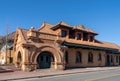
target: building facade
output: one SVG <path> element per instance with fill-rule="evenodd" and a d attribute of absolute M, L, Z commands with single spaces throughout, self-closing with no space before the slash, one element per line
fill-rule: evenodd
<path fill-rule="evenodd" d="M 0 51 L 0 65 L 7 64 L 14 64 L 14 55 L 15 55 L 13 50 L 13 46 L 8 45 L 4 45 Z"/>
<path fill-rule="evenodd" d="M 69 26 L 71 25 L 64 23 L 66 22 L 59 22 L 58 24 L 54 25 L 46 23 L 43 23 L 41 27 L 37 30 L 36 31 L 32 26 L 30 30 L 20 29 L 19 27 L 16 31 L 16 33 L 14 41 L 14 45 L 13 50 L 14 48 L 15 57 L 14 59 L 16 67 L 18 67 L 25 71 L 29 71 L 37 69 L 44 69 L 48 68 L 53 69 L 63 70 L 67 68 L 86 67 L 106 66 L 109 66 L 120 65 L 120 48 L 118 45 L 111 43 L 99 41 L 100 40 L 95 39 L 95 36 L 99 34 L 90 29 L 85 28 L 83 25 L 79 26 Z"/>
<path fill-rule="evenodd" d="M 15 34 L 15 32 L 13 32 L 11 33 L 6 36 L 4 36 L 0 37 L 0 65 L 7 64 L 14 64 L 14 58 L 15 54 L 14 53 L 13 46 Z"/>

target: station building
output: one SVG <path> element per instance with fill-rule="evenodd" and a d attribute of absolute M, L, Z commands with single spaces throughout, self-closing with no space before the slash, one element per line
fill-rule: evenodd
<path fill-rule="evenodd" d="M 54 24 L 49 24 L 44 22 L 40 28 L 36 30 L 32 26 L 29 30 L 18 28 L 16 31 L 14 42 L 14 46 L 13 48 L 15 56 L 14 59 L 15 66 L 20 68 L 25 71 L 29 71 L 39 69 L 47 69 L 45 68 L 52 69 L 63 70 L 69 68 L 88 67 L 107 66 L 115 66 L 120 65 L 120 47 L 117 45 L 112 43 L 100 41 L 95 38 L 98 34 L 98 33 L 90 29 L 88 29 L 82 25 L 78 26 L 71 26 L 68 24 L 64 22 L 59 22 L 58 24 L 52 25 Z"/>

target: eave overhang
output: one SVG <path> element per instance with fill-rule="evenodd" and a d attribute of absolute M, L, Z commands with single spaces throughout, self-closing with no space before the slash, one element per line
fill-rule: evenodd
<path fill-rule="evenodd" d="M 96 46 L 85 45 L 83 44 L 78 44 L 66 42 L 65 42 L 62 44 L 68 47 L 83 48 L 88 49 L 103 50 L 111 53 L 118 54 L 120 54 L 119 50 L 114 48 L 109 48 Z"/>
<path fill-rule="evenodd" d="M 96 35 L 98 35 L 98 33 L 94 32 L 90 32 L 85 30 L 75 29 L 73 30 L 78 31 L 88 33 Z"/>

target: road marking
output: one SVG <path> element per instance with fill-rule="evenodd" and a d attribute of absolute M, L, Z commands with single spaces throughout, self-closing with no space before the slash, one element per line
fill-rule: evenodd
<path fill-rule="evenodd" d="M 114 74 L 112 75 L 111 75 L 100 77 L 89 79 L 84 81 L 93 81 L 103 79 L 112 77 L 120 75 L 120 74 Z"/>

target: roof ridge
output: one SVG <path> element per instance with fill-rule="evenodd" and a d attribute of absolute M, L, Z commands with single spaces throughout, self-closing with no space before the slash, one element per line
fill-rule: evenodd
<path fill-rule="evenodd" d="M 70 26 L 70 25 L 63 21 L 61 21 L 57 24 L 68 26 Z"/>

